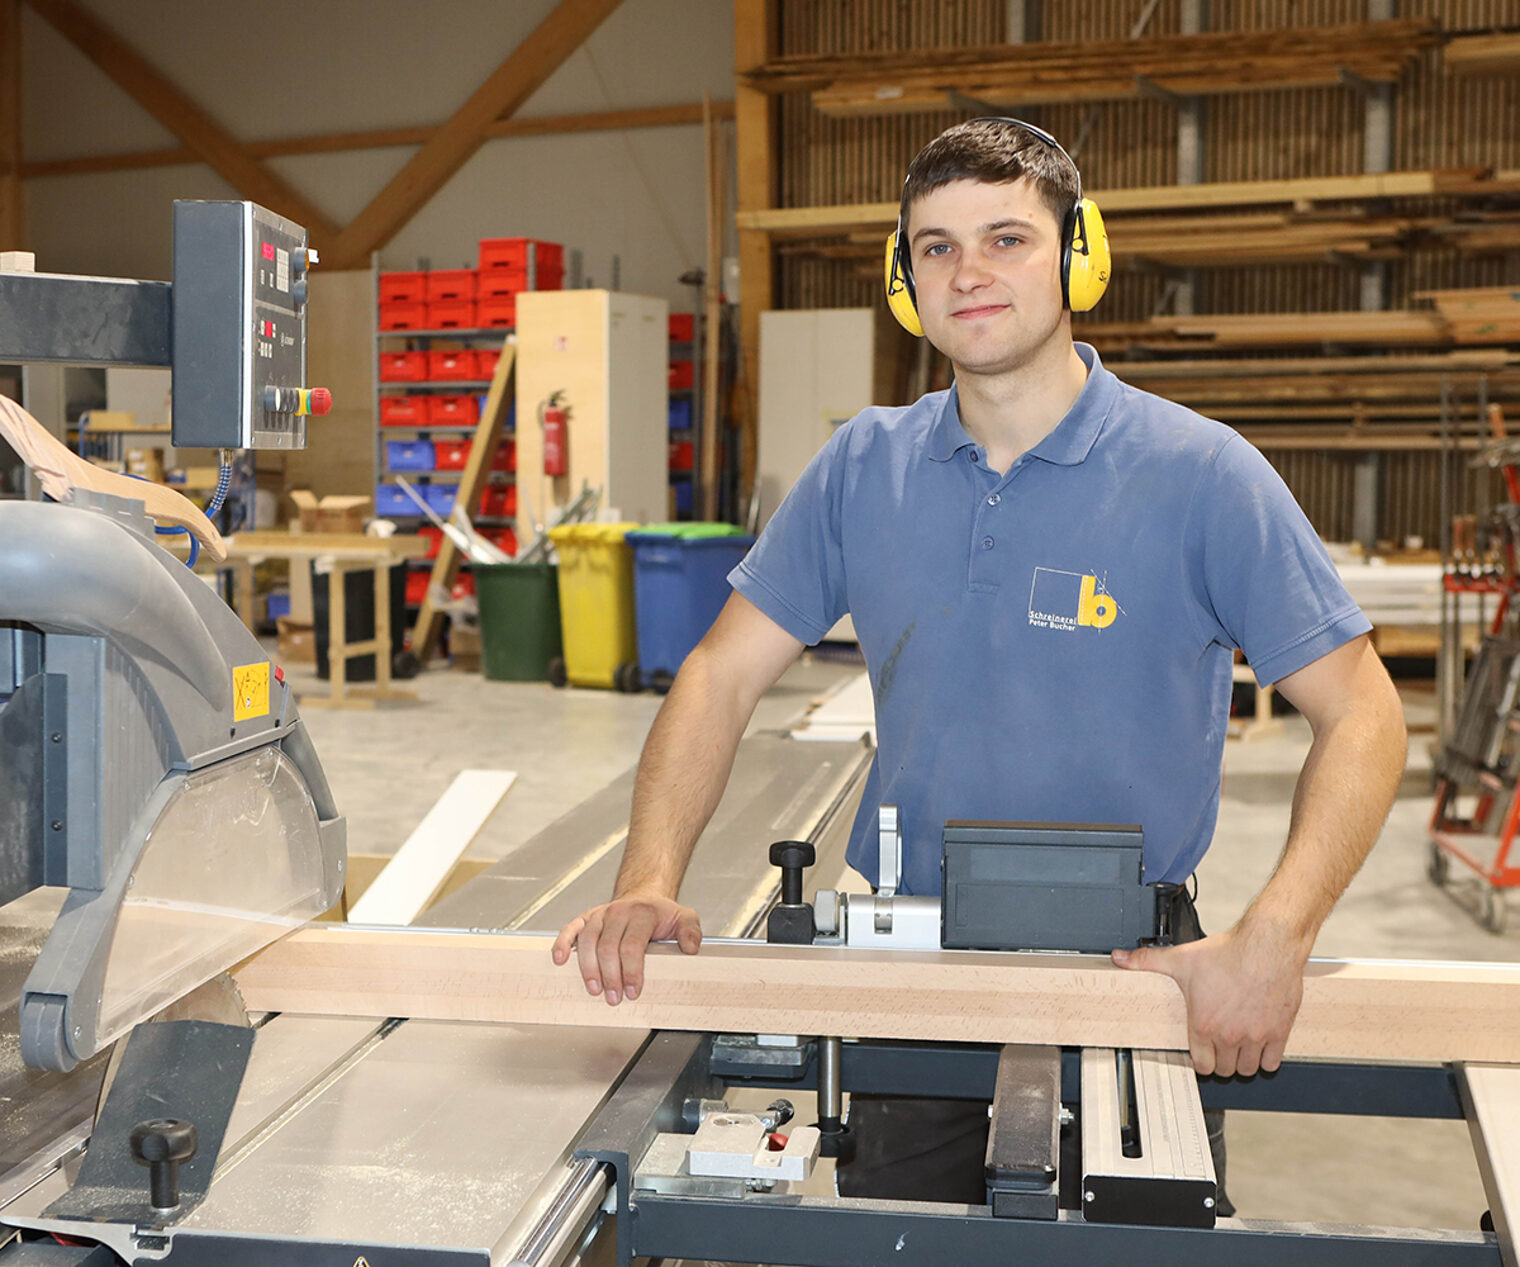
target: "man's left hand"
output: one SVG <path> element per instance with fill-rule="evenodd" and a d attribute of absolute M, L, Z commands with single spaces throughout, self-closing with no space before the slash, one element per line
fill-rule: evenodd
<path fill-rule="evenodd" d="M 1189 1048 L 1196 1073 L 1249 1076 L 1278 1069 L 1302 997 L 1303 973 L 1309 951 L 1284 931 L 1268 925 L 1249 926 L 1244 921 L 1223 933 L 1179 946 L 1113 951 L 1113 962 L 1124 968 L 1162 973 L 1176 981 L 1186 998 Z"/>

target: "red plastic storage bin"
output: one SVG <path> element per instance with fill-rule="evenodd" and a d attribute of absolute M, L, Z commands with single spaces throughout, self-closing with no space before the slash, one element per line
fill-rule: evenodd
<path fill-rule="evenodd" d="M 668 339 L 673 342 L 690 342 L 694 340 L 695 330 L 695 323 L 694 314 L 688 313 L 671 313 L 668 317 Z"/>
<path fill-rule="evenodd" d="M 456 425 L 463 427 L 474 427 L 478 422 L 478 406 L 474 396 L 436 396 L 430 399 L 428 409 L 430 423 Z"/>
<path fill-rule="evenodd" d="M 491 471 L 516 471 L 516 449 L 515 440 L 505 439 L 499 442 L 490 467 Z"/>
<path fill-rule="evenodd" d="M 516 490 L 514 485 L 491 485 L 482 491 L 479 509 L 479 515 L 491 517 L 502 517 L 516 514 Z"/>
<path fill-rule="evenodd" d="M 420 396 L 406 396 L 392 395 L 380 397 L 380 420 L 382 425 L 397 426 L 416 426 L 425 424 L 428 420 L 427 413 L 427 398 Z"/>
<path fill-rule="evenodd" d="M 462 440 L 435 440 L 434 445 L 436 470 L 462 470 L 466 466 L 471 442 Z"/>
<path fill-rule="evenodd" d="M 476 351 L 477 365 L 477 377 L 484 382 L 493 379 L 501 353 L 499 349 L 481 349 Z"/>
<path fill-rule="evenodd" d="M 389 332 L 427 329 L 428 305 L 421 302 L 397 302 L 395 303 L 381 303 L 379 313 L 379 324 L 381 331 Z"/>
<path fill-rule="evenodd" d="M 482 272 L 492 269 L 527 268 L 530 250 L 534 252 L 537 267 L 542 270 L 564 270 L 564 246 L 559 244 L 519 237 L 482 239 L 479 244 L 479 264 Z"/>
<path fill-rule="evenodd" d="M 477 328 L 477 306 L 475 300 L 445 300 L 432 302 L 427 305 L 427 328 L 434 330 L 460 329 L 468 330 Z"/>
<path fill-rule="evenodd" d="M 482 271 L 482 277 L 491 279 L 490 283 L 483 283 L 483 294 L 500 294 L 528 290 L 558 290 L 563 288 L 564 269 L 539 267 L 532 271 L 525 267 L 515 267 Z"/>
<path fill-rule="evenodd" d="M 517 538 L 514 530 L 509 527 L 483 529 L 481 534 L 509 555 L 515 557 L 518 547 Z"/>
<path fill-rule="evenodd" d="M 432 302 L 451 300 L 474 300 L 477 295 L 477 273 L 472 269 L 438 270 L 427 273 L 427 301 Z"/>
<path fill-rule="evenodd" d="M 427 273 L 419 271 L 400 271 L 380 274 L 379 297 L 381 304 L 400 302 L 421 302 L 427 298 Z"/>
<path fill-rule="evenodd" d="M 417 535 L 428 542 L 428 551 L 424 557 L 428 559 L 436 558 L 441 548 L 443 537 L 442 530 L 431 525 L 423 525 L 418 530 Z"/>
<path fill-rule="evenodd" d="M 669 450 L 669 470 L 674 471 L 692 471 L 694 461 L 694 444 L 689 441 L 670 443 Z"/>
<path fill-rule="evenodd" d="M 419 570 L 409 572 L 406 579 L 405 600 L 408 606 L 419 606 L 426 600 L 431 571 Z"/>
<path fill-rule="evenodd" d="M 472 350 L 451 350 L 447 351 L 431 351 L 427 353 L 427 377 L 434 381 L 468 381 L 478 378 L 476 356 Z"/>
<path fill-rule="evenodd" d="M 481 328 L 508 328 L 515 325 L 515 314 L 516 294 L 481 299 L 477 305 L 477 319 Z"/>
<path fill-rule="evenodd" d="M 683 390 L 692 388 L 694 381 L 694 363 L 689 360 L 682 360 L 669 362 L 669 390 Z"/>
<path fill-rule="evenodd" d="M 385 352 L 380 355 L 380 380 L 386 382 L 421 382 L 428 378 L 429 365 L 426 352 Z"/>
<path fill-rule="evenodd" d="M 512 295 L 525 288 L 525 270 L 513 268 L 483 270 L 479 271 L 477 298 L 482 299 Z"/>

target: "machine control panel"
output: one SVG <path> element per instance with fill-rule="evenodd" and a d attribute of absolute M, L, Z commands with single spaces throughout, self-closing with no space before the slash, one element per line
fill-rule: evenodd
<path fill-rule="evenodd" d="M 306 386 L 306 307 L 309 266 L 317 260 L 303 228 L 253 203 L 241 201 L 179 201 L 174 205 L 173 364 L 173 441 L 178 446 L 242 449 L 298 449 L 305 446 L 307 415 L 326 413 L 332 399 L 326 391 Z"/>

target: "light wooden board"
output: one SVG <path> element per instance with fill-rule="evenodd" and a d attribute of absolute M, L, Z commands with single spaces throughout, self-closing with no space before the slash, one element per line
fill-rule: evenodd
<path fill-rule="evenodd" d="M 183 495 L 165 486 L 110 472 L 83 459 L 67 447 L 18 404 L 0 396 L 0 438 L 7 440 L 37 479 L 45 493 L 56 501 L 70 503 L 77 488 L 142 502 L 147 515 L 161 524 L 181 527 L 194 534 L 210 559 L 220 562 L 227 557 L 224 538 L 203 512 Z"/>
<path fill-rule="evenodd" d="M 703 103 L 684 104 L 499 120 L 481 129 L 481 135 L 492 138 L 551 135 L 566 133 L 674 126 L 702 122 Z M 426 144 L 439 130 L 434 124 L 413 127 L 280 138 L 246 143 L 243 148 L 256 159 Z M 181 165 L 198 161 L 198 154 L 187 146 L 20 163 L 20 179 L 39 177 Z M 714 116 L 730 120 L 734 115 L 733 101 L 712 102 Z"/>
<path fill-rule="evenodd" d="M 1520 1113 L 1520 1066 L 1468 1065 L 1461 1070 L 1458 1083 L 1502 1257 L 1505 1267 L 1520 1267 L 1516 1249 L 1520 1233 Z"/>
<path fill-rule="evenodd" d="M 407 925 L 428 905 L 518 777 L 514 771 L 468 770 L 460 772 L 389 863 L 349 911 L 350 923 Z"/>
<path fill-rule="evenodd" d="M 751 1033 L 771 1029 L 784 1008 L 788 1032 L 906 1040 L 1186 1048 L 1184 1002 L 1169 977 L 1116 968 L 1105 957 L 879 951 L 714 943 L 691 957 L 666 944 L 651 949 L 642 997 L 615 1007 L 587 995 L 575 965 L 554 966 L 548 936 L 307 927 L 266 949 L 235 973 L 249 1009 L 326 1014 Z M 1520 965 L 1313 961 L 1306 972 L 1304 1002 L 1287 1049 L 1292 1057 L 1377 1060 L 1520 1062 Z"/>

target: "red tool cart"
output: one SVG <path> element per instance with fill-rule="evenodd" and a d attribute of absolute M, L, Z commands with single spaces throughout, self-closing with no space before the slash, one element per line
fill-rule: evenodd
<path fill-rule="evenodd" d="M 1435 760 L 1435 803 L 1430 825 L 1428 876 L 1441 887 L 1451 878 L 1453 860 L 1472 871 L 1482 882 L 1477 916 L 1492 933 L 1502 933 L 1507 922 L 1506 890 L 1520 887 L 1520 857 L 1515 854 L 1515 838 L 1520 828 L 1520 639 L 1513 599 L 1520 587 L 1516 547 L 1520 539 L 1520 444 L 1505 440 L 1502 416 L 1494 405 L 1488 410 L 1491 429 L 1500 442 L 1489 449 L 1489 461 L 1501 471 L 1508 500 L 1495 509 L 1489 543 L 1479 543 L 1474 516 L 1464 516 L 1454 524 L 1453 544 L 1442 582 L 1448 595 L 1490 595 L 1497 598 L 1497 610 L 1468 673 L 1456 721 Z"/>

